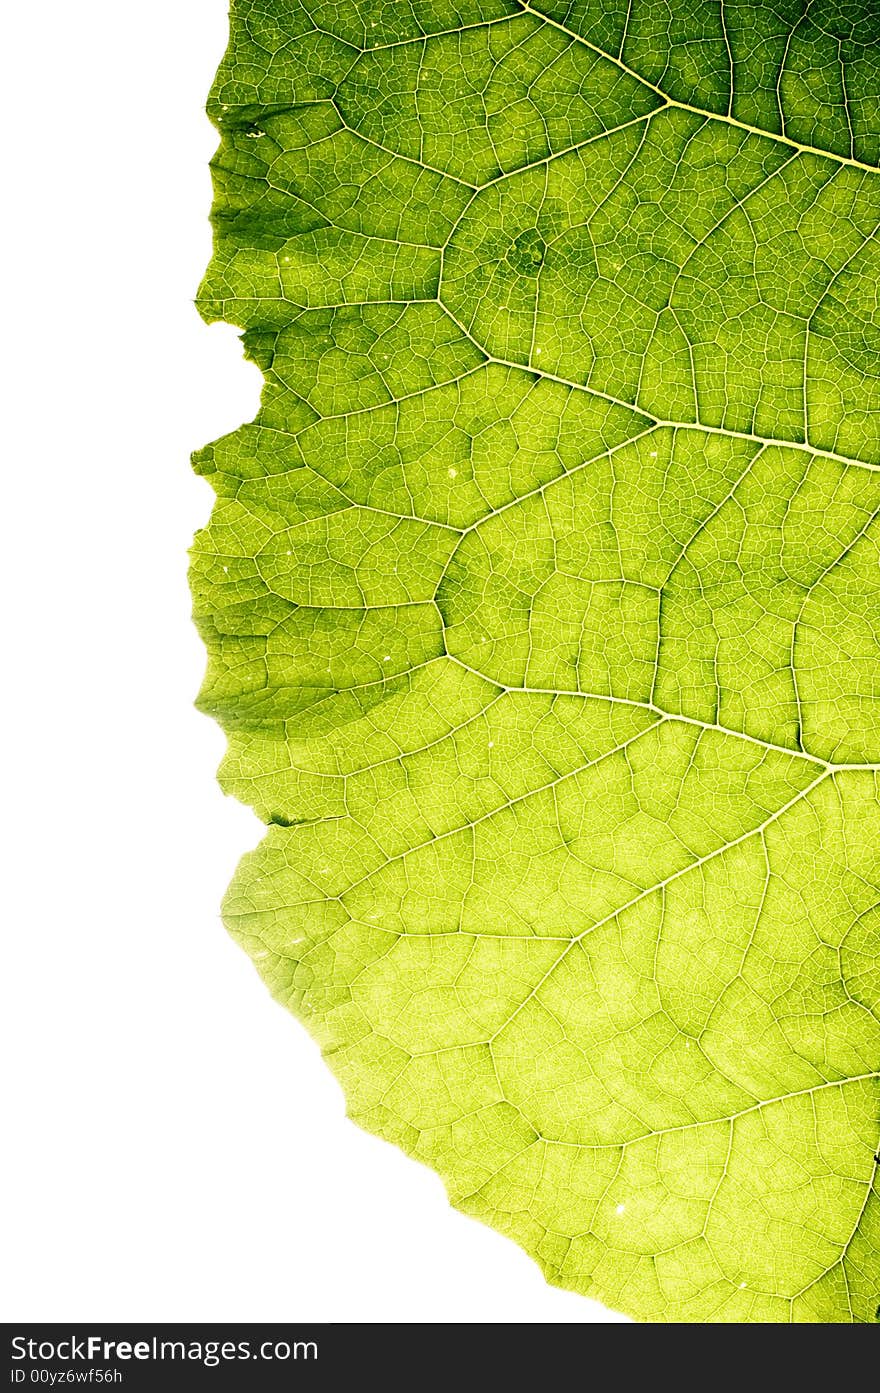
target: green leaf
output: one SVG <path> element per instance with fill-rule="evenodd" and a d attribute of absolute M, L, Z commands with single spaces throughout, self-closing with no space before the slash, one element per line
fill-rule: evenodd
<path fill-rule="evenodd" d="M 646 1320 L 873 1322 L 880 1293 L 880 522 L 878 362 L 880 50 L 876 7 L 842 0 L 689 0 L 545 0 L 233 0 L 231 41 L 209 105 L 223 138 L 216 160 L 215 254 L 200 295 L 202 313 L 237 324 L 267 383 L 258 419 L 196 456 L 219 501 L 193 552 L 193 594 L 211 662 L 200 702 L 229 734 L 221 783 L 273 825 L 230 888 L 225 919 L 273 989 L 320 1041 L 357 1121 L 437 1169 L 456 1205 L 516 1239 L 557 1282 Z"/>

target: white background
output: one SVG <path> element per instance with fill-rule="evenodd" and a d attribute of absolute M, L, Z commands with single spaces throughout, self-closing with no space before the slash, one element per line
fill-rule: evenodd
<path fill-rule="evenodd" d="M 188 470 L 189 451 L 254 416 L 260 376 L 243 361 L 234 329 L 204 326 L 190 304 L 210 251 L 208 162 L 217 140 L 201 109 L 226 40 L 225 0 L 97 0 L 10 6 L 5 21 L 2 303 L 5 323 L 2 592 L 5 603 L 2 760 L 8 812 L 2 910 L 10 968 L 3 975 L 4 1056 L 10 1076 L 4 1151 L 4 1320 L 96 1319 L 568 1322 L 620 1320 L 581 1298 L 546 1287 L 537 1268 L 510 1242 L 450 1209 L 438 1178 L 346 1120 L 341 1093 L 303 1029 L 274 1003 L 218 921 L 218 904 L 239 856 L 261 836 L 253 815 L 222 796 L 213 777 L 223 744 L 220 732 L 192 708 L 204 662 L 190 619 L 185 550 L 210 509 L 210 490 Z"/>

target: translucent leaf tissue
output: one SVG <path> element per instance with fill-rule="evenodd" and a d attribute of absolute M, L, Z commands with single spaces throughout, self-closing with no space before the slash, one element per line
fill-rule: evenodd
<path fill-rule="evenodd" d="M 214 255 L 199 296 L 203 316 L 237 324 L 266 381 L 259 417 L 195 456 L 218 501 L 193 553 L 194 608 L 211 660 L 200 703 L 227 731 L 221 783 L 271 825 L 232 883 L 224 917 L 271 987 L 318 1039 L 358 1122 L 438 1171 L 455 1205 L 517 1240 L 554 1282 L 649 1322 L 874 1322 L 880 1299 L 880 330 L 880 9 L 875 0 L 544 0 L 233 0 L 230 43 L 209 103 L 222 140 L 215 162 Z"/>

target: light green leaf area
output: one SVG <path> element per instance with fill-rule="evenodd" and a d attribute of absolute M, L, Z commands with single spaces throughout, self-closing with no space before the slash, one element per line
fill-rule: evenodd
<path fill-rule="evenodd" d="M 200 702 L 229 734 L 222 784 L 273 826 L 230 888 L 225 919 L 273 989 L 320 1041 L 357 1121 L 439 1171 L 454 1204 L 520 1242 L 551 1280 L 649 1322 L 874 1322 L 880 1303 L 880 360 L 880 178 L 880 10 L 863 0 L 559 0 L 233 0 L 231 41 L 209 105 L 223 138 L 216 160 L 215 253 L 199 298 L 203 315 L 239 324 L 267 383 L 258 419 L 196 456 L 219 498 L 193 553 L 193 591 L 211 662 Z"/>

